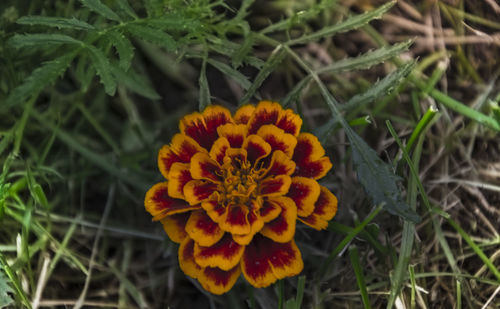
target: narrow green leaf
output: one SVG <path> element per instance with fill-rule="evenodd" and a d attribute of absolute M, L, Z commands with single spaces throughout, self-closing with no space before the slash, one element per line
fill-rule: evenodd
<path fill-rule="evenodd" d="M 234 69 L 228 65 L 219 61 L 212 59 L 208 58 L 207 62 L 216 68 L 221 72 L 230 77 L 240 85 L 243 89 L 248 90 L 252 84 L 251 83 L 245 75 Z"/>
<path fill-rule="evenodd" d="M 119 57 L 119 64 L 122 69 L 126 71 L 130 68 L 131 63 L 134 56 L 134 48 L 132 44 L 128 38 L 118 31 L 109 31 L 108 34 L 111 38 L 110 42 L 116 49 L 118 53 Z"/>
<path fill-rule="evenodd" d="M 47 198 L 44 192 L 42 187 L 37 183 L 36 182 L 33 186 L 32 190 L 33 192 L 32 193 L 34 196 L 36 201 L 46 209 L 48 209 L 49 205 Z"/>
<path fill-rule="evenodd" d="M 330 36 L 334 34 L 348 31 L 359 28 L 373 20 L 381 18 L 383 14 L 389 10 L 397 1 L 391 1 L 376 9 L 362 14 L 351 17 L 342 22 L 332 26 L 326 27 L 314 33 L 302 36 L 302 37 L 288 41 L 286 44 L 290 46 L 298 44 L 302 44 L 313 41 L 316 41 L 322 38 Z"/>
<path fill-rule="evenodd" d="M 78 52 L 76 51 L 71 53 L 50 61 L 46 62 L 40 67 L 34 70 L 30 76 L 20 85 L 13 90 L 7 98 L 4 104 L 0 105 L 0 110 L 19 104 L 23 104 L 31 95 L 35 96 L 50 84 L 54 82 L 58 77 L 64 73 Z"/>
<path fill-rule="evenodd" d="M 92 30 L 96 28 L 86 22 L 77 19 L 73 17 L 73 18 L 54 17 L 48 16 L 21 16 L 15 23 L 26 25 L 32 25 L 54 27 L 60 29 L 67 28 L 65 29 L 86 30 Z"/>
<path fill-rule="evenodd" d="M 239 105 L 246 104 L 254 95 L 257 90 L 261 85 L 264 81 L 284 59 L 286 55 L 286 52 L 281 45 L 274 50 L 262 68 L 257 75 L 252 84 L 247 91 L 247 93 L 240 99 Z"/>
<path fill-rule="evenodd" d="M 369 309 L 371 307 L 368 295 L 366 283 L 364 278 L 363 269 L 360 263 L 359 255 L 359 251 L 355 245 L 351 245 L 349 248 L 349 257 L 354 270 L 358 286 L 359 287 L 363 303 L 365 309 Z"/>
<path fill-rule="evenodd" d="M 70 36 L 61 34 L 17 34 L 8 40 L 8 44 L 16 48 L 21 48 L 25 47 L 38 46 L 53 44 L 83 44 L 83 42 L 75 39 Z"/>
<path fill-rule="evenodd" d="M 13 302 L 12 298 L 10 297 L 8 293 L 13 293 L 13 291 L 9 285 L 7 281 L 7 279 L 4 275 L 0 268 L 0 308 L 3 308 L 9 305 Z"/>
<path fill-rule="evenodd" d="M 147 78 L 139 74 L 132 69 L 125 71 L 120 67 L 111 64 L 111 70 L 117 81 L 122 84 L 133 92 L 152 100 L 156 100 L 161 99 L 161 97 L 152 86 Z"/>
<path fill-rule="evenodd" d="M 107 6 L 103 4 L 100 0 L 79 0 L 84 6 L 97 13 L 110 20 L 113 20 L 119 22 L 121 21 L 121 18 L 113 11 Z"/>
<path fill-rule="evenodd" d="M 32 308 L 27 296 L 22 287 L 19 279 L 16 273 L 15 272 L 9 265 L 2 253 L 0 253 L 0 262 L 1 270 L 5 271 L 5 273 L 10 280 L 14 288 L 14 291 L 16 295 L 20 298 L 25 306 L 30 309 Z"/>
<path fill-rule="evenodd" d="M 210 104 L 210 91 L 208 81 L 206 75 L 206 62 L 207 64 L 206 58 L 204 58 L 202 64 L 201 71 L 200 69 L 199 84 L 200 91 L 199 94 L 199 110 L 202 111 Z"/>
<path fill-rule="evenodd" d="M 120 9 L 124 12 L 131 17 L 135 19 L 138 19 L 138 16 L 130 5 L 127 0 L 117 0 L 115 1 Z"/>
<path fill-rule="evenodd" d="M 102 51 L 93 46 L 89 45 L 86 49 L 89 51 L 89 55 L 92 60 L 91 62 L 100 78 L 101 82 L 104 86 L 106 93 L 111 96 L 115 94 L 116 88 L 116 82 L 111 72 L 111 64 Z"/>
<path fill-rule="evenodd" d="M 305 286 L 306 276 L 304 275 L 298 277 L 297 289 L 296 300 L 296 309 L 298 309 L 302 308 L 302 304 Z"/>
<path fill-rule="evenodd" d="M 172 14 L 165 14 L 160 17 L 147 19 L 147 25 L 154 28 L 162 30 L 177 31 L 188 31 L 192 32 L 201 26 L 200 21 L 196 19 Z"/>
<path fill-rule="evenodd" d="M 133 24 L 128 24 L 125 28 L 128 32 L 138 39 L 147 41 L 159 46 L 164 47 L 170 51 L 174 51 L 177 47 L 177 43 L 172 36 L 160 30 L 153 28 L 145 26 Z"/>
<path fill-rule="evenodd" d="M 254 38 L 252 34 L 251 33 L 245 37 L 243 43 L 239 46 L 241 47 L 237 48 L 232 57 L 232 65 L 234 68 L 238 68 L 243 62 L 244 58 L 247 57 L 251 50 L 254 43 Z"/>

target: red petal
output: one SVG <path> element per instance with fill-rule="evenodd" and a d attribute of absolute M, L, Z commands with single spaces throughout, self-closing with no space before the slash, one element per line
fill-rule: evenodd
<path fill-rule="evenodd" d="M 243 150 L 247 151 L 247 160 L 253 164 L 258 160 L 267 156 L 271 152 L 271 148 L 269 144 L 264 141 L 260 136 L 254 135 L 249 135 L 245 140 L 243 144 Z"/>
<path fill-rule="evenodd" d="M 190 172 L 188 163 L 184 163 L 176 162 L 171 167 L 170 171 L 168 175 L 169 182 L 168 183 L 168 195 L 174 198 L 184 199 L 184 195 L 183 190 L 185 184 L 193 179 Z"/>
<path fill-rule="evenodd" d="M 247 220 L 250 226 L 250 232 L 247 234 L 237 235 L 239 234 L 232 234 L 233 239 L 239 244 L 242 245 L 248 245 L 252 239 L 255 234 L 259 232 L 263 228 L 264 224 L 264 222 L 258 213 L 258 210 L 250 210 L 247 215 Z"/>
<path fill-rule="evenodd" d="M 206 149 L 210 149 L 212 145 L 218 137 L 217 132 L 217 127 L 226 123 L 232 122 L 232 119 L 229 110 L 221 106 L 209 105 L 201 114 L 196 112 L 185 116 L 180 122 L 180 131 L 196 140 L 200 145 Z"/>
<path fill-rule="evenodd" d="M 263 180 L 260 185 L 260 196 L 279 196 L 283 195 L 287 193 L 290 187 L 291 182 L 291 178 L 286 175 L 281 175 L 270 178 L 270 177 Z"/>
<path fill-rule="evenodd" d="M 211 293 L 219 295 L 224 294 L 232 288 L 236 282 L 241 272 L 241 267 L 238 265 L 233 268 L 233 269 L 226 271 L 217 268 L 213 268 L 209 267 L 203 269 L 199 274 L 198 280 L 205 290 L 209 291 Z"/>
<path fill-rule="evenodd" d="M 222 205 L 218 202 L 218 196 L 219 196 L 217 192 L 214 193 L 214 198 L 208 201 L 206 201 L 202 203 L 202 207 L 207 213 L 210 218 L 214 221 L 218 223 L 222 221 L 222 217 L 228 210 L 228 208 Z"/>
<path fill-rule="evenodd" d="M 309 215 L 313 212 L 314 208 L 314 204 L 317 200 L 319 196 L 320 192 L 320 187 L 318 183 L 313 179 L 302 177 L 292 177 L 290 188 L 288 192 L 287 196 L 293 199 L 297 207 L 298 215 L 304 217 Z"/>
<path fill-rule="evenodd" d="M 294 176 L 300 176 L 318 179 L 324 176 L 331 169 L 332 165 L 329 158 L 324 156 L 325 152 L 318 140 L 314 135 L 307 133 L 301 133 L 297 138 L 298 142 L 294 150 L 293 159 L 297 164 Z"/>
<path fill-rule="evenodd" d="M 198 152 L 207 152 L 197 142 L 188 136 L 181 134 L 176 134 L 172 139 L 170 146 L 165 145 L 160 149 L 158 157 L 158 165 L 161 172 L 164 177 L 168 179 L 168 174 L 172 165 L 176 162 L 189 163 L 193 155 Z"/>
<path fill-rule="evenodd" d="M 302 119 L 290 109 L 289 109 L 282 111 L 282 112 L 278 121 L 276 124 L 276 126 L 282 129 L 287 133 L 289 133 L 295 136 L 299 134 L 302 123 Z"/>
<path fill-rule="evenodd" d="M 147 211 L 153 216 L 153 220 L 159 220 L 169 215 L 188 211 L 200 208 L 200 206 L 191 206 L 183 200 L 171 198 L 168 194 L 168 186 L 167 182 L 165 182 L 156 184 L 151 188 L 147 191 L 144 204 Z"/>
<path fill-rule="evenodd" d="M 260 215 L 262 219 L 264 222 L 268 222 L 278 217 L 281 211 L 281 207 L 268 198 L 264 202 L 262 207 L 260 210 Z"/>
<path fill-rule="evenodd" d="M 271 200 L 278 204 L 282 209 L 280 215 L 275 219 L 265 224 L 265 225 L 261 231 L 261 234 L 277 242 L 288 242 L 293 239 L 295 233 L 295 229 L 297 217 L 297 209 L 292 199 L 285 197 L 276 197 Z"/>
<path fill-rule="evenodd" d="M 226 152 L 230 147 L 230 145 L 227 139 L 223 137 L 219 137 L 213 145 L 209 153 L 210 157 L 221 165 L 223 164 L 223 160 L 226 154 Z"/>
<path fill-rule="evenodd" d="M 204 247 L 195 243 L 194 250 L 194 256 L 196 263 L 202 267 L 217 267 L 223 270 L 230 270 L 239 263 L 245 247 L 238 244 L 234 241 L 229 233 L 226 233 L 219 242 L 209 247 Z"/>
<path fill-rule="evenodd" d="M 250 225 L 247 218 L 247 215 L 249 211 L 246 206 L 229 206 L 227 212 L 223 214 L 219 223 L 221 228 L 225 231 L 229 232 L 233 234 L 238 234 L 242 235 L 250 233 L 251 229 Z"/>
<path fill-rule="evenodd" d="M 195 205 L 208 199 L 215 191 L 217 189 L 217 185 L 209 181 L 196 179 L 190 181 L 184 186 L 184 190 L 185 200 L 191 205 Z"/>
<path fill-rule="evenodd" d="M 312 227 L 318 230 L 325 229 L 328 225 L 328 221 L 332 219 L 335 215 L 337 211 L 337 198 L 326 188 L 320 185 L 321 191 L 318 200 L 316 201 L 314 211 L 308 216 L 304 218 L 299 217 L 299 220 Z"/>
<path fill-rule="evenodd" d="M 286 154 L 278 150 L 273 153 L 272 157 L 271 162 L 267 171 L 264 175 L 264 177 L 274 176 L 279 175 L 291 175 L 295 170 L 296 165 Z"/>
<path fill-rule="evenodd" d="M 187 236 L 187 234 L 185 230 L 186 224 L 191 213 L 182 213 L 176 214 L 163 218 L 160 222 L 162 223 L 164 230 L 172 241 L 177 243 L 181 243 Z"/>
<path fill-rule="evenodd" d="M 255 134 L 261 126 L 268 124 L 276 124 L 279 118 L 282 108 L 280 104 L 275 102 L 265 101 L 261 101 L 257 106 L 251 117 L 248 122 L 248 134 Z"/>
<path fill-rule="evenodd" d="M 248 122 L 255 110 L 255 106 L 253 105 L 246 105 L 241 107 L 236 111 L 236 112 L 234 116 L 235 123 L 240 124 L 247 124 Z"/>
<path fill-rule="evenodd" d="M 185 230 L 193 240 L 197 243 L 202 246 L 211 246 L 218 242 L 224 235 L 224 231 L 221 230 L 218 224 L 211 220 L 204 210 L 197 211 L 193 211 L 190 216 L 185 225 Z"/>
<path fill-rule="evenodd" d="M 295 276 L 303 270 L 303 263 L 301 254 L 293 240 L 287 243 L 277 243 L 270 239 L 257 234 L 249 245 L 245 249 L 241 263 L 241 267 L 244 275 L 249 283 L 258 288 L 265 287 L 275 282 L 276 280 L 291 276 Z"/>
<path fill-rule="evenodd" d="M 194 241 L 188 237 L 186 237 L 179 247 L 178 254 L 179 264 L 182 271 L 187 275 L 194 278 L 197 278 L 202 269 L 202 268 L 195 263 L 194 256 Z"/>
<path fill-rule="evenodd" d="M 222 173 L 221 169 L 219 165 L 216 161 L 212 160 L 208 154 L 204 153 L 198 153 L 193 156 L 191 160 L 190 167 L 191 176 L 195 179 L 203 179 L 210 180 L 216 182 L 220 182 Z"/>
<path fill-rule="evenodd" d="M 271 147 L 273 151 L 280 150 L 284 152 L 287 156 L 292 157 L 297 141 L 296 137 L 290 134 L 286 133 L 281 129 L 273 125 L 265 125 L 260 127 L 257 133 L 257 135 L 262 137 Z"/>
<path fill-rule="evenodd" d="M 228 123 L 217 128 L 218 135 L 221 137 L 225 137 L 229 142 L 232 148 L 241 148 L 245 137 L 247 136 L 247 126 L 244 124 L 236 124 Z"/>

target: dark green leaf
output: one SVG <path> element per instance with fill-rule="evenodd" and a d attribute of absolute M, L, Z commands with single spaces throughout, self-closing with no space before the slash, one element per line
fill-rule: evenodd
<path fill-rule="evenodd" d="M 202 111 L 210 104 L 210 91 L 207 78 L 206 75 L 206 60 L 204 59 L 201 70 L 200 69 L 199 84 L 200 89 L 199 98 L 199 110 Z"/>
<path fill-rule="evenodd" d="M 148 98 L 152 100 L 157 100 L 161 98 L 159 94 L 153 88 L 148 80 L 131 69 L 129 71 L 125 71 L 120 67 L 114 66 L 116 65 L 111 65 L 111 70 L 117 81 L 125 86 L 132 91 L 144 97 Z"/>
<path fill-rule="evenodd" d="M 50 44 L 82 44 L 84 43 L 71 37 L 67 35 L 57 34 L 17 34 L 9 39 L 8 43 L 14 47 L 19 48 L 33 46 L 38 46 Z"/>
<path fill-rule="evenodd" d="M 160 30 L 155 29 L 150 27 L 132 24 L 128 24 L 125 29 L 135 37 L 138 39 L 148 41 L 154 44 L 165 48 L 170 51 L 174 51 L 177 47 L 176 41 L 168 34 Z"/>
<path fill-rule="evenodd" d="M 83 21 L 79 20 L 75 18 L 52 17 L 48 16 L 22 16 L 16 21 L 18 24 L 31 25 L 38 25 L 52 27 L 56 27 L 59 29 L 65 28 L 69 29 L 84 30 L 91 30 L 95 29 L 93 26 Z"/>
<path fill-rule="evenodd" d="M 100 0 L 80 0 L 80 1 L 84 6 L 108 19 L 120 22 L 121 18 L 113 11 L 107 6 L 103 4 Z"/>
<path fill-rule="evenodd" d="M 0 308 L 3 308 L 9 305 L 13 302 L 12 298 L 10 297 L 8 293 L 12 293 L 13 291 L 11 287 L 9 285 L 7 279 L 4 275 L 0 267 Z"/>
<path fill-rule="evenodd" d="M 226 75 L 230 77 L 238 83 L 243 89 L 247 90 L 251 85 L 251 84 L 247 77 L 238 71 L 226 64 L 213 59 L 208 59 L 208 63 L 209 63 L 220 71 Z"/>
<path fill-rule="evenodd" d="M 51 61 L 46 62 L 41 66 L 33 71 L 31 75 L 24 81 L 24 83 L 14 89 L 7 98 L 4 105 L 3 103 L 0 108 L 6 108 L 18 104 L 22 104 L 32 95 L 36 95 L 51 83 L 53 83 L 58 77 L 64 73 L 77 53 L 76 50 L 75 52 L 68 54 Z"/>
<path fill-rule="evenodd" d="M 116 2 L 120 9 L 128 15 L 133 18 L 136 19 L 138 18 L 137 14 L 134 11 L 130 5 L 127 0 L 116 0 Z"/>
<path fill-rule="evenodd" d="M 126 71 L 128 70 L 131 64 L 132 60 L 134 56 L 134 48 L 132 44 L 128 38 L 121 33 L 117 31 L 111 31 L 107 34 L 111 36 L 111 43 L 116 49 L 118 53 L 119 57 L 119 64 L 122 69 Z"/>
<path fill-rule="evenodd" d="M 89 55 L 92 61 L 91 62 L 100 78 L 101 83 L 104 85 L 105 90 L 108 95 L 114 95 L 116 90 L 116 82 L 111 73 L 111 64 L 102 51 L 98 49 L 93 46 L 88 46 L 87 49 L 89 51 Z"/>

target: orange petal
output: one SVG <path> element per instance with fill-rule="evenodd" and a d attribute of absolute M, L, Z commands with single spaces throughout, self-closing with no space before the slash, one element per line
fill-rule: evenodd
<path fill-rule="evenodd" d="M 297 142 L 292 159 L 297 164 L 294 176 L 300 176 L 318 179 L 324 176 L 331 169 L 332 165 L 329 158 L 324 156 L 325 152 L 318 139 L 314 135 L 307 133 L 301 133 L 297 138 Z"/>
<path fill-rule="evenodd" d="M 196 179 L 188 182 L 184 187 L 184 192 L 185 200 L 191 205 L 195 205 L 206 200 L 214 193 L 218 186 L 212 182 L 204 180 Z"/>
<path fill-rule="evenodd" d="M 250 104 L 249 105 L 245 105 L 239 108 L 236 112 L 234 116 L 234 119 L 235 123 L 240 124 L 247 124 L 248 122 L 255 110 L 255 106 Z"/>
<path fill-rule="evenodd" d="M 209 154 L 211 158 L 217 162 L 221 165 L 223 164 L 223 160 L 226 154 L 226 152 L 230 147 L 229 141 L 224 137 L 219 137 L 215 142 L 212 146 L 212 147 Z"/>
<path fill-rule="evenodd" d="M 286 175 L 280 175 L 273 177 L 269 177 L 263 180 L 260 185 L 260 196 L 278 196 L 285 195 L 289 189 L 291 184 L 291 180 L 290 176 Z"/>
<path fill-rule="evenodd" d="M 202 267 L 216 267 L 226 271 L 231 269 L 239 263 L 245 247 L 234 242 L 230 234 L 226 233 L 218 243 L 208 247 L 201 246 L 195 242 L 194 249 L 194 257 L 196 264 Z"/>
<path fill-rule="evenodd" d="M 176 134 L 172 139 L 171 145 L 168 146 L 166 145 L 161 148 L 158 155 L 158 164 L 160 171 L 164 177 L 168 179 L 168 174 L 172 165 L 176 162 L 189 163 L 193 155 L 198 152 L 207 152 L 197 142 L 188 136 L 181 134 Z"/>
<path fill-rule="evenodd" d="M 271 157 L 271 162 L 268 169 L 264 175 L 264 177 L 267 177 L 275 175 L 291 175 L 295 170 L 296 164 L 283 152 L 278 150 L 278 151 L 273 152 L 272 159 Z"/>
<path fill-rule="evenodd" d="M 184 116 L 181 120 L 179 125 L 181 133 L 188 135 L 198 142 L 201 146 L 208 150 L 218 137 L 217 132 L 217 127 L 226 123 L 232 122 L 232 118 L 229 110 L 221 106 L 213 105 L 209 105 L 201 114 L 197 112 Z"/>
<path fill-rule="evenodd" d="M 265 101 L 261 101 L 257 106 L 254 111 L 252 115 L 248 121 L 248 134 L 254 134 L 258 131 L 261 126 L 269 124 L 275 124 L 278 122 L 281 111 L 282 113 L 282 108 L 280 104 L 275 102 Z"/>
<path fill-rule="evenodd" d="M 318 230 L 325 229 L 328 225 L 328 221 L 332 219 L 335 215 L 337 211 L 337 198 L 326 187 L 320 186 L 321 189 L 319 197 L 315 204 L 314 211 L 308 216 L 304 218 L 299 217 L 298 219 L 304 223 Z"/>
<path fill-rule="evenodd" d="M 287 133 L 289 133 L 295 136 L 299 134 L 302 123 L 302 120 L 299 115 L 295 114 L 293 110 L 289 109 L 286 109 L 281 112 L 279 119 L 276 124 L 276 126 L 282 129 Z"/>
<path fill-rule="evenodd" d="M 297 141 L 296 137 L 291 134 L 285 133 L 285 131 L 279 128 L 274 125 L 262 125 L 257 132 L 257 135 L 262 137 L 271 147 L 273 151 L 280 150 L 284 152 L 287 156 L 292 157 Z"/>
<path fill-rule="evenodd" d="M 175 198 L 184 199 L 184 195 L 183 190 L 185 184 L 193 179 L 191 176 L 189 163 L 185 163 L 175 162 L 171 167 L 168 176 L 169 181 L 168 182 L 168 193 L 170 197 Z"/>
<path fill-rule="evenodd" d="M 235 234 L 244 235 L 250 233 L 251 229 L 250 223 L 248 222 L 247 215 L 249 211 L 246 206 L 240 206 L 233 205 L 228 207 L 228 210 L 221 217 L 219 224 L 221 228 L 225 231 Z"/>
<path fill-rule="evenodd" d="M 238 124 L 228 123 L 218 127 L 217 130 L 219 137 L 225 137 L 229 142 L 232 148 L 241 148 L 245 137 L 247 136 L 247 126 L 244 124 Z"/>
<path fill-rule="evenodd" d="M 260 215 L 261 219 L 265 222 L 269 222 L 278 217 L 281 212 L 281 207 L 277 204 L 270 198 L 269 198 L 264 201 L 263 205 L 260 210 Z"/>
<path fill-rule="evenodd" d="M 248 245 L 253 238 L 254 235 L 260 231 L 261 231 L 264 225 L 264 222 L 258 213 L 258 211 L 252 210 L 248 212 L 247 217 L 247 221 L 249 222 L 250 226 L 250 232 L 247 234 L 242 235 L 234 234 L 232 236 L 235 242 L 236 242 L 241 245 Z"/>
<path fill-rule="evenodd" d="M 202 246 L 211 246 L 219 241 L 223 237 L 224 233 L 220 228 L 218 224 L 211 220 L 204 210 L 200 210 L 198 211 L 193 211 L 190 216 L 185 226 L 185 230 L 189 236 L 191 238 L 198 244 Z"/>
<path fill-rule="evenodd" d="M 187 236 L 181 243 L 179 247 L 178 252 L 179 265 L 182 271 L 187 275 L 193 278 L 197 278 L 202 269 L 200 266 L 195 263 L 194 256 L 194 241 Z"/>
<path fill-rule="evenodd" d="M 258 135 L 249 135 L 245 140 L 243 144 L 242 148 L 247 151 L 247 160 L 253 164 L 255 163 L 260 159 L 266 157 L 271 151 L 271 146 L 266 142 Z"/>
<path fill-rule="evenodd" d="M 317 200 L 319 196 L 320 192 L 320 185 L 313 179 L 302 177 L 291 177 L 291 184 L 287 196 L 293 199 L 297 207 L 297 214 L 300 216 L 305 217 L 309 215 L 313 212 L 314 208 L 314 204 Z"/>
<path fill-rule="evenodd" d="M 263 228 L 260 233 L 265 236 L 277 242 L 283 243 L 288 242 L 293 239 L 295 233 L 295 229 L 297 217 L 297 209 L 293 200 L 287 197 L 275 197 L 271 199 L 276 203 L 283 209 L 277 218 L 265 224 Z"/>
<path fill-rule="evenodd" d="M 155 185 L 147 191 L 144 204 L 147 211 L 153 216 L 153 220 L 156 221 L 164 218 L 164 217 L 178 213 L 186 212 L 195 209 L 199 209 L 201 206 L 191 206 L 183 200 L 171 198 L 168 194 L 168 186 L 167 182 L 162 182 Z"/>
<path fill-rule="evenodd" d="M 218 163 L 210 158 L 210 156 L 206 153 L 196 153 L 191 159 L 190 168 L 191 176 L 195 179 L 203 179 L 212 181 L 216 182 L 220 182 L 222 173 L 221 169 Z"/>
<path fill-rule="evenodd" d="M 214 294 L 220 295 L 225 293 L 233 287 L 237 280 L 241 272 L 239 264 L 232 269 L 227 271 L 222 270 L 218 268 L 213 268 L 209 267 L 205 268 L 199 273 L 198 280 L 204 289 Z"/>
<path fill-rule="evenodd" d="M 247 281 L 255 287 L 259 288 L 268 286 L 277 280 L 296 275 L 302 271 L 303 265 L 301 254 L 293 240 L 286 243 L 277 243 L 270 239 L 257 234 L 249 245 L 245 249 L 241 262 L 242 271 Z"/>
<path fill-rule="evenodd" d="M 163 218 L 160 222 L 162 223 L 164 230 L 172 241 L 176 243 L 180 243 L 188 236 L 185 230 L 186 224 L 191 213 L 180 213 L 176 214 Z"/>
<path fill-rule="evenodd" d="M 213 221 L 218 223 L 222 221 L 222 216 L 228 211 L 228 207 L 226 207 L 222 205 L 218 202 L 218 198 L 214 197 L 207 201 L 205 201 L 201 204 L 203 209 L 207 212 L 208 215 Z M 217 191 L 214 195 L 214 196 L 218 196 L 218 195 Z"/>

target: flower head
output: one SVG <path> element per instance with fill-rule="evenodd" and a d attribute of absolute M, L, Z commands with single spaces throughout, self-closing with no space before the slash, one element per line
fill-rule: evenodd
<path fill-rule="evenodd" d="M 317 138 L 310 133 L 300 133 L 302 119 L 290 109 L 285 110 L 277 103 L 262 101 L 257 106 L 247 105 L 242 107 L 233 115 L 224 107 L 211 105 L 202 112 L 186 115 L 180 122 L 180 133 L 174 136 L 170 145 L 163 146 L 159 152 L 158 167 L 167 181 L 154 185 L 146 194 L 145 207 L 155 220 L 159 220 L 172 241 L 179 243 L 179 264 L 184 273 L 198 280 L 205 289 L 216 295 L 229 291 L 241 273 L 249 283 L 256 287 L 265 287 L 282 278 L 296 275 L 302 271 L 303 265 L 301 254 L 294 240 L 296 221 L 300 221 L 318 230 L 325 229 L 337 210 L 337 198 L 328 190 L 316 181 L 325 175 L 332 166 Z"/>

